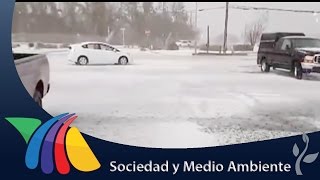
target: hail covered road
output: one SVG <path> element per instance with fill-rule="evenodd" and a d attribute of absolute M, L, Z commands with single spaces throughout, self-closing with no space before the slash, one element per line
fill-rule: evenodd
<path fill-rule="evenodd" d="M 123 144 L 148 147 L 177 148 L 216 146 L 264 140 L 299 134 L 303 132 L 312 132 L 320 129 L 319 109 L 320 105 L 320 75 L 310 75 L 299 81 L 289 76 L 288 72 L 277 70 L 267 74 L 261 73 L 256 64 L 256 55 L 223 57 L 219 56 L 191 56 L 192 51 L 149 51 L 129 50 L 134 58 L 134 64 L 125 66 L 111 65 L 100 65 L 78 66 L 72 64 L 67 61 L 65 52 L 56 52 L 48 54 L 51 70 L 51 90 L 44 100 L 44 109 L 53 115 L 57 115 L 65 112 L 76 113 L 79 117 L 73 124 L 83 132 L 102 139 Z"/>

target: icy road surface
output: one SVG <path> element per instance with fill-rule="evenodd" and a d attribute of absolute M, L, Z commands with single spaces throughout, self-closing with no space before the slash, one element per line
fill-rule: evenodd
<path fill-rule="evenodd" d="M 44 109 L 53 115 L 57 115 L 65 112 L 76 113 L 79 117 L 73 124 L 83 132 L 98 138 L 118 143 L 137 146 L 167 148 L 184 148 L 216 146 L 256 141 L 295 135 L 305 132 L 312 132 L 320 130 L 320 76 L 316 74 L 310 75 L 299 81 L 289 76 L 288 72 L 277 70 L 267 74 L 261 73 L 256 64 L 256 55 L 224 57 L 218 56 L 191 56 L 192 51 L 176 51 L 141 52 L 137 50 L 131 50 L 134 60 L 134 64 L 125 66 L 111 65 L 100 65 L 78 66 L 69 63 L 66 58 L 67 54 L 57 52 L 48 54 L 51 67 L 51 91 L 44 100 Z"/>

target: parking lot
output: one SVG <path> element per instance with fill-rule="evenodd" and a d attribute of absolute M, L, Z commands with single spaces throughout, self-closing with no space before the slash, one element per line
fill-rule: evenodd
<path fill-rule="evenodd" d="M 309 75 L 300 81 L 290 77 L 288 72 L 279 70 L 268 73 L 261 73 L 256 64 L 256 55 L 252 54 L 248 56 L 191 56 L 192 50 L 172 51 L 149 51 L 129 50 L 134 59 L 134 64 L 125 66 L 113 65 L 99 65 L 77 66 L 67 61 L 67 53 L 63 52 L 48 53 L 51 70 L 51 89 L 49 93 L 44 99 L 44 109 L 52 115 L 56 115 L 67 112 L 76 113 L 79 117 L 74 123 L 81 131 L 90 135 L 113 142 L 137 146 L 152 147 L 176 148 L 215 146 L 248 142 L 294 135 L 304 132 L 312 132 L 320 129 L 319 111 L 320 103 L 320 77 L 317 73 Z"/>

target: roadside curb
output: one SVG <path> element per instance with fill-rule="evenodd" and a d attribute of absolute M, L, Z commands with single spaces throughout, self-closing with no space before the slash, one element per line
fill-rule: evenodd
<path fill-rule="evenodd" d="M 196 53 L 192 53 L 193 56 L 248 56 L 248 53 L 237 53 L 229 54 L 215 53 L 200 53 L 194 54 Z"/>

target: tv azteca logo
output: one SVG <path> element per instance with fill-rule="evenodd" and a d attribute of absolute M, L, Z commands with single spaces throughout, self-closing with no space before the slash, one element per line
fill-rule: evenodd
<path fill-rule="evenodd" d="M 25 157 L 25 164 L 29 169 L 33 169 L 37 168 L 39 163 L 41 165 L 41 169 L 43 173 L 49 174 L 53 172 L 55 165 L 57 170 L 61 174 L 68 174 L 70 171 L 70 162 L 78 171 L 89 172 L 99 169 L 101 165 L 95 156 L 78 129 L 74 127 L 69 128 L 69 125 L 78 117 L 73 114 L 66 113 L 55 117 L 51 119 L 42 125 L 40 120 L 31 118 L 6 118 L 6 120 L 12 124 L 21 134 L 28 145 Z"/>

